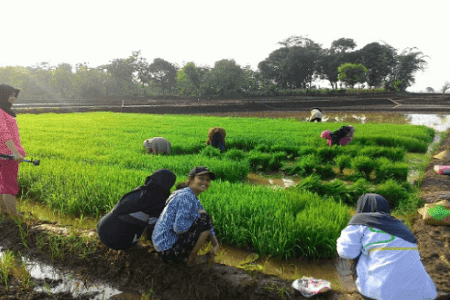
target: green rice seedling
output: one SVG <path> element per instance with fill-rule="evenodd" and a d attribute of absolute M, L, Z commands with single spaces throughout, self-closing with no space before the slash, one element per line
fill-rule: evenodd
<path fill-rule="evenodd" d="M 287 156 L 289 156 L 290 159 L 295 159 L 298 155 L 298 146 L 294 144 L 280 143 L 272 146 L 270 150 L 272 153 L 277 152 L 285 152 Z"/>
<path fill-rule="evenodd" d="M 314 193 L 318 194 L 320 196 L 324 195 L 326 192 L 323 186 L 321 178 L 316 174 L 312 174 L 302 180 L 297 186 L 297 189 L 301 190 L 305 190 Z"/>
<path fill-rule="evenodd" d="M 376 161 L 372 160 L 370 157 L 364 156 L 356 156 L 358 157 L 354 157 L 351 161 L 351 164 L 352 168 L 355 172 L 363 174 L 366 179 L 370 179 L 370 176 L 373 170 L 375 170 L 377 166 Z"/>
<path fill-rule="evenodd" d="M 400 161 L 404 159 L 406 152 L 403 148 L 393 148 L 374 146 L 367 146 L 369 147 L 365 147 L 359 151 L 359 155 L 367 156 L 373 158 L 385 157 L 393 161 Z"/>
<path fill-rule="evenodd" d="M 399 206 L 400 203 L 405 203 L 408 201 L 410 194 L 406 188 L 403 185 L 392 179 L 390 179 L 385 182 L 375 187 L 374 193 L 379 194 L 386 198 L 389 202 L 391 210 Z"/>
<path fill-rule="evenodd" d="M 315 168 L 315 173 L 319 175 L 321 178 L 321 179 L 325 180 L 333 178 L 337 175 L 334 173 L 333 166 L 329 164 L 325 164 L 323 165 L 317 165 Z"/>
<path fill-rule="evenodd" d="M 248 152 L 248 159 L 250 167 L 253 170 L 260 170 L 265 171 L 269 169 L 269 164 L 271 159 L 271 155 L 267 153 L 263 153 L 255 150 Z"/>
<path fill-rule="evenodd" d="M 393 179 L 399 182 L 403 182 L 407 180 L 407 178 L 409 170 L 409 165 L 405 163 L 401 163 L 397 162 L 396 163 L 388 162 L 389 163 L 384 163 L 380 165 L 377 169 L 376 173 L 377 181 L 385 181 L 388 179 Z"/>
<path fill-rule="evenodd" d="M 342 173 L 345 168 L 351 168 L 351 157 L 348 155 L 338 155 L 334 160 L 336 164 L 336 165 L 339 169 L 339 172 Z"/>
<path fill-rule="evenodd" d="M 332 160 L 337 156 L 343 152 L 343 147 L 335 146 L 332 147 L 326 146 L 322 147 L 319 147 L 317 150 L 317 155 L 323 162 L 327 162 Z"/>
<path fill-rule="evenodd" d="M 284 152 L 274 152 L 276 153 L 272 153 L 269 163 L 269 164 L 268 168 L 271 170 L 278 170 L 281 168 L 283 164 L 283 160 L 286 160 L 287 156 L 288 155 Z"/>
<path fill-rule="evenodd" d="M 349 195 L 348 201 L 346 203 L 352 206 L 356 206 L 358 198 L 363 195 L 372 191 L 372 186 L 368 181 L 363 178 L 361 178 L 356 181 L 349 187 L 348 186 L 347 191 Z"/>
<path fill-rule="evenodd" d="M 310 155 L 303 156 L 301 157 L 299 163 L 295 164 L 292 170 L 290 175 L 297 174 L 300 176 L 307 176 L 313 173 L 316 166 L 320 165 L 320 161 L 318 157 L 314 154 L 308 154 Z"/>
<path fill-rule="evenodd" d="M 302 157 L 311 154 L 316 154 L 317 152 L 317 148 L 313 146 L 301 146 L 297 153 L 298 157 Z"/>
<path fill-rule="evenodd" d="M 6 250 L 0 258 L 0 280 L 5 286 L 6 290 L 9 290 L 9 284 L 10 274 L 12 270 L 15 263 L 15 257 L 13 252 L 9 250 Z"/>
<path fill-rule="evenodd" d="M 207 145 L 202 151 L 201 150 L 199 154 L 203 156 L 209 157 L 213 157 L 220 158 L 222 155 L 220 149 L 210 146 L 212 145 Z"/>
<path fill-rule="evenodd" d="M 349 203 L 350 193 L 349 195 L 348 189 L 346 185 L 342 180 L 337 179 L 332 181 L 324 183 L 323 186 L 323 190 L 326 194 L 322 195 L 325 196 L 334 198 L 334 200 L 339 201 L 341 201 L 345 203 Z"/>
<path fill-rule="evenodd" d="M 226 152 L 225 157 L 230 160 L 240 161 L 244 159 L 245 159 L 246 155 L 244 152 L 244 151 L 237 149 L 231 149 Z"/>
<path fill-rule="evenodd" d="M 271 149 L 270 145 L 264 144 L 259 144 L 261 145 L 257 145 L 254 149 L 255 150 L 261 152 L 269 153 L 270 151 L 270 147 Z"/>
<path fill-rule="evenodd" d="M 360 150 L 362 149 L 361 145 L 356 145 L 352 144 L 354 145 L 346 145 L 345 147 L 341 147 L 342 149 L 342 155 L 347 155 L 351 157 L 354 157 L 358 155 Z"/>

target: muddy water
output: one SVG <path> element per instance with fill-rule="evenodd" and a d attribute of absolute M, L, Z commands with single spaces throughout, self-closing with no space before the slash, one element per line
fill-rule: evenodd
<path fill-rule="evenodd" d="M 77 280 L 75 274 L 65 273 L 49 265 L 24 257 L 20 258 L 25 264 L 27 270 L 31 276 L 31 280 L 36 283 L 34 290 L 37 292 L 44 292 L 53 294 L 69 292 L 75 297 L 80 296 L 90 296 L 90 299 L 100 300 L 103 299 L 108 299 L 113 296 L 121 294 L 122 292 L 116 289 L 106 285 L 84 283 L 80 280 Z M 0 246 L 0 259 L 3 255 L 2 249 Z"/>

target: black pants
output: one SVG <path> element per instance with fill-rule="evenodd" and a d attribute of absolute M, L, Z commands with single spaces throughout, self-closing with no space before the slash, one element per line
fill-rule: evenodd
<path fill-rule="evenodd" d="M 179 235 L 178 234 L 178 239 L 175 243 L 170 249 L 158 252 L 159 255 L 165 263 L 180 263 L 185 264 L 195 245 L 201 233 L 212 229 L 212 220 L 209 215 L 205 214 L 201 214 L 199 218 L 195 220 L 189 230 Z"/>

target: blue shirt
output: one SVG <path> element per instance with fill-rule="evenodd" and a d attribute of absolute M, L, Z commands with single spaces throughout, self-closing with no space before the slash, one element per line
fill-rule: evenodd
<path fill-rule="evenodd" d="M 158 219 L 153 232 L 152 237 L 153 246 L 158 252 L 170 249 L 178 239 L 178 235 L 188 231 L 196 219 L 200 217 L 198 210 L 204 210 L 204 209 L 199 200 L 191 189 L 188 187 L 172 193 L 168 200 L 168 203 Z M 213 229 L 211 229 L 211 234 L 215 234 Z"/>

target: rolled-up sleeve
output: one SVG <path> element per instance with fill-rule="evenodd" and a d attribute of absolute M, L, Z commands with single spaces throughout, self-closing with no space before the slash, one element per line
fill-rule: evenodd
<path fill-rule="evenodd" d="M 5 113 L 1 108 L 0 110 L 0 142 L 3 144 L 7 141 L 13 138 L 12 133 L 12 129 L 8 126 L 8 122 L 7 122 Z"/>
<path fill-rule="evenodd" d="M 350 225 L 341 231 L 341 235 L 337 240 L 337 251 L 340 257 L 348 259 L 353 259 L 357 257 L 362 251 L 362 244 L 361 242 L 363 235 L 366 226 L 360 225 Z"/>

